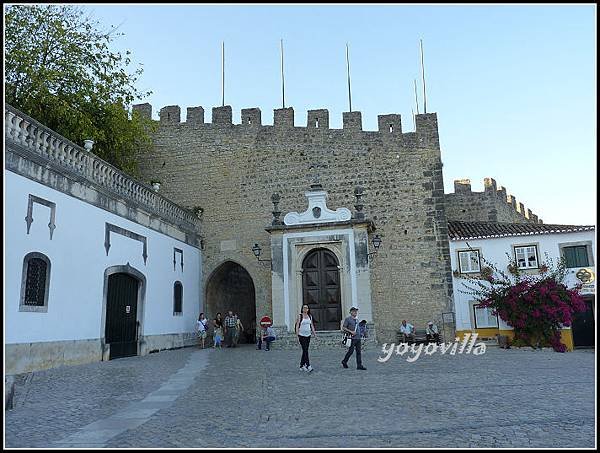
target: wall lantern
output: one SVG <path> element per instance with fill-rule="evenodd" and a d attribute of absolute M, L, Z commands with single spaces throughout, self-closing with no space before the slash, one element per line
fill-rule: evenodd
<path fill-rule="evenodd" d="M 372 241 L 371 241 L 375 250 L 376 251 L 367 254 L 368 256 L 369 257 L 370 257 L 376 254 L 378 251 L 382 243 L 382 240 L 379 235 L 375 235 L 372 239 Z"/>
<path fill-rule="evenodd" d="M 271 263 L 271 270 L 272 268 L 272 260 L 268 259 L 260 259 L 260 257 L 262 250 L 258 244 L 256 243 L 255 243 L 251 250 L 257 259 L 258 262 L 267 262 Z"/>

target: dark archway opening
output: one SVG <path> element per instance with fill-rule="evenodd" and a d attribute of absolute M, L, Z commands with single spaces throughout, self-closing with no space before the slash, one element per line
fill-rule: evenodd
<path fill-rule="evenodd" d="M 206 294 L 206 316 L 212 321 L 220 311 L 224 320 L 229 310 L 237 314 L 243 325 L 245 331 L 240 335 L 239 343 L 254 343 L 257 322 L 256 317 L 255 286 L 249 273 L 241 266 L 235 262 L 227 261 L 216 269 L 208 280 Z"/>

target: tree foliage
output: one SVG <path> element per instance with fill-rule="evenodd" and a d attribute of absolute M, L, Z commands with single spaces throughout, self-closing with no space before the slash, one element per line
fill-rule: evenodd
<path fill-rule="evenodd" d="M 114 27 L 109 31 L 100 30 L 98 23 L 93 21 L 82 8 L 71 5 L 5 5 L 5 101 L 74 142 L 82 144 L 85 139 L 95 140 L 94 153 L 126 172 L 137 174 L 136 153 L 148 149 L 151 144 L 150 136 L 152 121 L 141 118 L 136 114 L 130 117 L 128 110 L 133 102 L 152 93 L 139 91 L 134 85 L 142 74 L 141 67 L 130 73 L 127 69 L 131 62 L 129 50 L 124 55 L 110 50 L 110 45 L 116 37 L 122 35 Z"/>
<path fill-rule="evenodd" d="M 545 262 L 541 264 L 538 275 L 527 274 L 518 268 L 516 261 L 509 257 L 508 274 L 482 257 L 483 261 L 489 266 L 490 271 L 480 279 L 467 277 L 472 285 L 465 285 L 470 291 L 461 291 L 475 297 L 480 302 L 479 307 L 488 307 L 504 321 L 514 329 L 516 339 L 534 348 L 550 344 L 557 352 L 564 352 L 567 348 L 560 342 L 560 331 L 562 326 L 571 326 L 574 312 L 586 311 L 586 306 L 579 292 L 580 287 L 568 288 L 564 282 L 567 270 L 565 261 L 562 257 L 556 266 L 547 256 Z"/>

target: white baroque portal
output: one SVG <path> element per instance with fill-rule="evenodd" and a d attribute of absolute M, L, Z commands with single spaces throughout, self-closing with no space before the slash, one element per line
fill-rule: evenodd
<path fill-rule="evenodd" d="M 371 286 L 368 259 L 369 233 L 375 229 L 371 220 L 353 220 L 350 210 L 346 208 L 331 210 L 326 206 L 327 192 L 313 185 L 313 190 L 304 193 L 308 200 L 308 208 L 304 213 L 291 212 L 285 215 L 283 225 L 274 225 L 266 229 L 271 234 L 272 270 L 272 296 L 274 325 L 283 327 L 293 333 L 295 322 L 303 304 L 308 304 L 317 322 L 317 330 L 339 330 L 341 320 L 345 318 L 352 306 L 359 308 L 359 317 L 372 324 Z"/>

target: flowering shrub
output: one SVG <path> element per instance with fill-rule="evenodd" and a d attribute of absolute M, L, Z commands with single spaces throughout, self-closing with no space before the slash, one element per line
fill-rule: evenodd
<path fill-rule="evenodd" d="M 564 283 L 566 272 L 565 260 L 561 258 L 557 266 L 546 255 L 546 262 L 541 264 L 538 275 L 524 274 L 518 267 L 513 259 L 509 256 L 508 275 L 482 257 L 482 259 L 493 271 L 482 280 L 466 277 L 473 286 L 464 285 L 471 291 L 460 291 L 473 295 L 481 307 L 489 307 L 505 322 L 514 329 L 515 339 L 534 348 L 550 344 L 556 352 L 566 352 L 566 346 L 560 342 L 560 326 L 571 326 L 573 313 L 586 311 L 586 306 L 579 292 L 580 286 L 569 289 Z"/>

